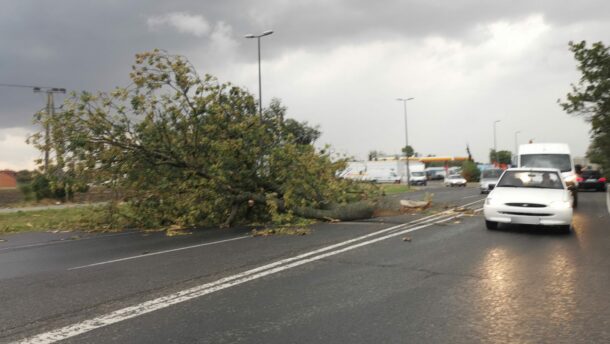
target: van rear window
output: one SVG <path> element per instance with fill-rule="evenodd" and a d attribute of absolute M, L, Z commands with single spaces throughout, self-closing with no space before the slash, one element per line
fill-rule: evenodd
<path fill-rule="evenodd" d="M 568 172 L 572 170 L 570 155 L 566 154 L 525 154 L 520 156 L 520 167 L 543 168 L 554 168 L 558 169 L 562 172 Z"/>

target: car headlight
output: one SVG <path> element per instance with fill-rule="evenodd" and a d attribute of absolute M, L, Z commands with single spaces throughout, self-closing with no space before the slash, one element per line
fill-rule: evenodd
<path fill-rule="evenodd" d="M 485 205 L 494 205 L 495 203 L 491 197 L 487 197 L 485 201 Z"/>
<path fill-rule="evenodd" d="M 567 209 L 572 207 L 572 201 L 554 201 L 550 203 L 551 207 L 558 209 Z"/>

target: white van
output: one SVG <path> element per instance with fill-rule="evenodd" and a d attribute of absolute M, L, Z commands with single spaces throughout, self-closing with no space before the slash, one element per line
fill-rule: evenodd
<path fill-rule="evenodd" d="M 410 168 L 410 181 L 411 185 L 419 185 L 426 186 L 427 184 L 427 178 L 425 168 L 423 164 L 418 164 L 420 165 L 415 165 Z"/>
<path fill-rule="evenodd" d="M 561 174 L 566 184 L 572 192 L 573 196 L 573 206 L 577 207 L 577 196 L 578 182 L 574 164 L 568 144 L 560 143 L 532 143 L 519 145 L 518 160 L 518 167 L 523 168 L 531 167 L 532 168 L 555 168 L 561 171 Z"/>

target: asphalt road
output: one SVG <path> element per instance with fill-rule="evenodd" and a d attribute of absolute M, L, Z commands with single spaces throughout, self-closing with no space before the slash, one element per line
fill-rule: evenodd
<path fill-rule="evenodd" d="M 432 186 L 408 197 L 419 197 L 426 191 L 435 193 L 435 201 L 458 205 L 468 204 L 475 212 L 450 212 L 413 215 L 367 221 L 315 225 L 308 236 L 247 237 L 248 228 L 204 231 L 187 236 L 169 238 L 157 233 L 132 232 L 74 238 L 74 233 L 40 234 L 2 237 L 0 249 L 0 343 L 21 340 L 47 342 L 62 340 L 68 343 L 302 343 L 317 342 L 508 343 L 610 343 L 610 220 L 605 193 L 581 193 L 572 234 L 566 235 L 544 228 L 507 226 L 488 232 L 476 210 L 483 204 L 476 188 L 445 188 Z"/>

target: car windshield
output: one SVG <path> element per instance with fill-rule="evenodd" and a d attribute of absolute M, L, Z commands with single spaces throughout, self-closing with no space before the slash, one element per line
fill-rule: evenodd
<path fill-rule="evenodd" d="M 459 175 L 453 175 L 449 176 L 449 179 L 459 179 L 463 178 Z"/>
<path fill-rule="evenodd" d="M 520 156 L 520 167 L 541 168 L 554 168 L 558 169 L 562 172 L 567 172 L 572 170 L 572 167 L 570 159 L 570 155 L 566 154 L 528 154 Z"/>
<path fill-rule="evenodd" d="M 498 182 L 497 187 L 509 187 L 532 188 L 558 189 L 562 189 L 564 188 L 559 175 L 557 172 L 547 171 L 507 171 Z"/>
<path fill-rule="evenodd" d="M 413 176 L 420 177 L 426 175 L 423 173 L 425 172 L 413 172 L 411 173 Z"/>
<path fill-rule="evenodd" d="M 503 172 L 503 170 L 501 169 L 488 169 L 490 170 L 486 170 L 482 171 L 481 176 L 482 179 L 498 179 L 501 175 Z"/>

